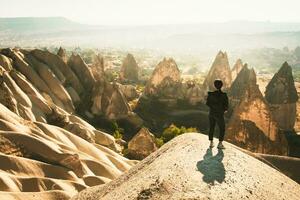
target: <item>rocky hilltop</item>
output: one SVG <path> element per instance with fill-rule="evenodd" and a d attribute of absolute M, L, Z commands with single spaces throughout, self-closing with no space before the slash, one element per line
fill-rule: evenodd
<path fill-rule="evenodd" d="M 278 125 L 273 117 L 269 106 L 261 93 L 257 84 L 256 83 L 256 76 L 254 70 L 249 70 L 245 65 L 231 86 L 230 93 L 229 92 L 231 101 L 234 107 L 233 112 L 230 118 L 227 126 L 226 135 L 227 140 L 232 143 L 254 152 L 273 154 L 286 155 L 288 150 L 287 143 L 284 135 L 280 134 Z"/>
<path fill-rule="evenodd" d="M 203 84 L 205 89 L 207 90 L 214 91 L 215 89 L 214 84 L 213 86 L 214 80 L 219 79 L 223 81 L 223 89 L 225 90 L 229 89 L 230 86 L 232 81 L 231 70 L 229 65 L 227 53 L 225 52 L 220 51 L 217 55 L 205 79 Z"/>
<path fill-rule="evenodd" d="M 124 58 L 124 59 L 121 66 L 120 75 L 121 80 L 123 80 L 134 81 L 134 82 L 138 81 L 139 77 L 138 76 L 139 68 L 135 59 L 133 55 L 131 54 L 127 54 L 126 58 Z"/>
<path fill-rule="evenodd" d="M 225 143 L 226 149 L 218 151 L 216 148 L 212 149 L 207 149 L 209 144 L 206 137 L 198 133 L 192 133 L 179 136 L 139 163 L 126 173 L 113 181 L 103 186 L 98 186 L 87 189 L 81 192 L 71 200 L 95 200 L 118 199 L 122 200 L 139 199 L 226 199 L 276 199 L 274 200 L 284 199 L 295 200 L 300 198 L 300 188 L 298 184 L 275 169 L 247 154 L 239 150 L 236 146 Z"/>
<path fill-rule="evenodd" d="M 287 131 L 293 130 L 295 124 L 296 116 L 296 103 L 298 99 L 298 95 L 296 90 L 291 67 L 286 61 L 279 70 L 273 77 L 267 86 L 265 93 L 265 97 L 271 108 L 273 116 L 278 123 L 279 127 L 283 130 L 289 130 Z"/>

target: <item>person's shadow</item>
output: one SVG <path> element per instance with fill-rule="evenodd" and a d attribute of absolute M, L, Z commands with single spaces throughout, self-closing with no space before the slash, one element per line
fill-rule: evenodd
<path fill-rule="evenodd" d="M 224 155 L 224 154 L 222 149 L 218 149 L 218 153 L 214 156 L 212 156 L 212 149 L 210 148 L 208 149 L 207 149 L 206 153 L 203 158 L 203 160 L 197 162 L 197 168 L 203 175 L 203 181 L 210 184 L 214 184 L 215 181 L 221 183 L 224 181 L 225 177 L 225 170 L 224 166 L 222 162 Z"/>

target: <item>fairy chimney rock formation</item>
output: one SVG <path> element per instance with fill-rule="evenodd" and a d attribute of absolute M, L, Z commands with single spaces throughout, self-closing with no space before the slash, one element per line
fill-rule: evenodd
<path fill-rule="evenodd" d="M 283 155 L 287 155 L 287 143 L 284 137 L 279 133 L 279 129 L 277 124 L 271 113 L 271 111 L 268 105 L 260 91 L 258 86 L 252 78 L 247 84 L 245 83 L 241 84 L 244 89 L 242 97 L 239 101 L 235 107 L 232 115 L 227 126 L 226 135 L 227 140 L 237 145 L 254 152 L 273 154 Z M 250 79 L 252 75 L 251 70 L 248 71 Z M 243 73 L 243 69 L 239 75 L 239 76 Z M 239 80 L 237 76 L 236 81 Z"/>
<path fill-rule="evenodd" d="M 169 86 L 170 89 L 174 84 L 179 83 L 181 79 L 180 75 L 180 71 L 174 59 L 170 58 L 168 59 L 164 58 L 156 67 L 152 74 L 152 75 L 146 86 L 145 90 L 145 94 L 148 95 L 156 95 L 160 92 L 161 88 Z"/>
<path fill-rule="evenodd" d="M 233 82 L 228 92 L 228 94 L 230 101 L 230 106 L 233 107 L 242 99 L 246 90 L 249 85 L 256 85 L 256 75 L 254 69 L 249 69 L 247 64 L 244 64 L 243 68 L 241 70 L 234 81 Z"/>
<path fill-rule="evenodd" d="M 217 55 L 205 79 L 203 84 L 205 89 L 211 91 L 215 90 L 214 84 L 214 80 L 219 79 L 223 81 L 223 90 L 225 90 L 229 89 L 230 86 L 232 81 L 231 72 L 230 66 L 229 65 L 227 53 L 225 52 L 220 51 Z"/>
<path fill-rule="evenodd" d="M 270 104 L 273 115 L 279 126 L 283 130 L 293 130 L 296 118 L 296 103 L 298 99 L 297 91 L 296 90 L 291 67 L 286 61 L 279 70 L 273 77 L 269 83 L 266 88 L 265 95 L 266 100 Z"/>
<path fill-rule="evenodd" d="M 232 81 L 234 81 L 238 74 L 242 69 L 243 67 L 243 63 L 241 59 L 238 59 L 233 67 L 231 71 L 232 77 Z"/>
<path fill-rule="evenodd" d="M 82 56 L 78 55 L 72 54 L 68 61 L 68 64 L 78 77 L 80 77 L 80 79 L 82 83 L 86 90 L 88 90 L 92 89 L 95 83 L 95 79 L 89 67 L 88 66 L 81 57 Z"/>
<path fill-rule="evenodd" d="M 138 74 L 139 68 L 133 55 L 131 54 L 127 54 L 126 58 L 123 60 L 120 72 L 120 76 L 121 80 L 138 81 Z"/>
<path fill-rule="evenodd" d="M 104 78 L 105 74 L 104 73 L 104 59 L 102 55 L 98 54 L 94 57 L 93 62 L 92 66 L 91 64 L 91 69 L 94 76 L 96 80 L 100 80 L 100 79 Z"/>

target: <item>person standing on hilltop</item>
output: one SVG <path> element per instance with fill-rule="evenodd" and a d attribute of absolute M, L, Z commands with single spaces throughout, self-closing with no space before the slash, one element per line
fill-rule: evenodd
<path fill-rule="evenodd" d="M 214 148 L 213 139 L 213 138 L 216 122 L 219 128 L 219 143 L 217 147 L 220 149 L 224 149 L 224 144 L 223 146 L 222 142 L 224 139 L 225 131 L 225 127 L 224 114 L 228 109 L 228 99 L 227 94 L 222 91 L 221 89 L 224 83 L 220 80 L 215 80 L 214 83 L 216 90 L 212 92 L 208 92 L 208 95 L 206 104 L 209 108 L 210 109 L 209 114 L 209 123 L 210 127 L 209 128 L 209 132 L 210 148 Z"/>

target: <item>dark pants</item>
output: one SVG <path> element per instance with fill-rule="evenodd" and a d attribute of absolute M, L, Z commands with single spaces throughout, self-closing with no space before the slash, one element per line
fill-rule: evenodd
<path fill-rule="evenodd" d="M 209 140 L 213 140 L 213 138 L 216 122 L 219 128 L 219 141 L 223 141 L 224 140 L 225 130 L 225 126 L 224 115 L 214 115 L 210 114 L 209 117 L 209 122 L 210 126 L 209 131 Z"/>

